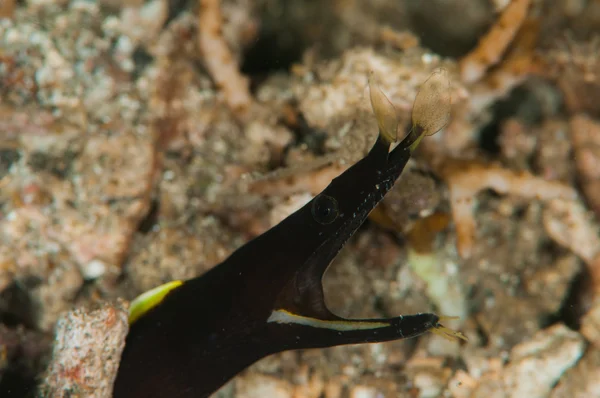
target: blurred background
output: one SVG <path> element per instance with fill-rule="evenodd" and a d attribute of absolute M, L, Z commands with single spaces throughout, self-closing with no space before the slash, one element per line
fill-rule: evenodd
<path fill-rule="evenodd" d="M 283 353 L 264 359 L 227 384 L 216 396 L 245 398 L 442 397 L 591 397 L 600 395 L 600 0 L 99 0 L 0 0 L 0 396 L 109 397 L 127 329 L 124 302 L 163 282 L 197 276 L 225 259 L 233 250 L 268 229 L 319 193 L 329 181 L 365 154 L 378 133 L 366 90 L 369 73 L 394 105 L 403 128 L 410 126 L 412 104 L 420 86 L 436 68 L 446 68 L 451 79 L 452 115 L 447 128 L 425 141 L 397 184 L 335 260 L 323 281 L 329 307 L 345 317 L 379 317 L 430 311 L 459 318 L 448 323 L 470 339 L 459 344 L 430 334 L 408 341 Z"/>

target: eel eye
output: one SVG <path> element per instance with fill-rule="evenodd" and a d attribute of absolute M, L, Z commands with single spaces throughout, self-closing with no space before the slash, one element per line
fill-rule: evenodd
<path fill-rule="evenodd" d="M 332 197 L 325 195 L 321 194 L 314 199 L 312 206 L 312 212 L 313 216 L 318 223 L 326 225 L 331 223 L 336 220 L 339 214 L 338 205 L 337 201 Z"/>

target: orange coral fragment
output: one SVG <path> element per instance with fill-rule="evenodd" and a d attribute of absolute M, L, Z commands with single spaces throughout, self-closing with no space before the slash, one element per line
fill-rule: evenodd
<path fill-rule="evenodd" d="M 204 62 L 216 85 L 223 90 L 226 102 L 233 111 L 237 112 L 242 116 L 248 109 L 252 101 L 249 89 L 249 82 L 247 78 L 240 73 L 239 68 L 222 34 L 222 16 L 220 8 L 220 0 L 200 0 L 199 5 L 199 46 L 204 58 Z"/>
<path fill-rule="evenodd" d="M 464 82 L 471 83 L 479 80 L 485 73 L 488 68 L 496 64 L 501 58 L 503 54 L 511 43 L 526 18 L 531 1 L 529 0 L 513 0 L 504 10 L 496 22 L 485 36 L 480 41 L 476 48 L 461 60 L 460 65 L 461 77 Z"/>
<path fill-rule="evenodd" d="M 15 0 L 4 0 L 0 1 L 0 18 L 12 18 L 14 14 L 16 3 L 15 5 Z"/>
<path fill-rule="evenodd" d="M 436 167 L 439 174 L 447 183 L 449 187 L 452 212 L 452 217 L 455 223 L 458 251 L 461 257 L 467 258 L 472 254 L 476 225 L 473 213 L 475 197 L 481 190 L 491 189 L 498 193 L 516 195 L 527 198 L 546 200 L 558 198 L 571 199 L 577 197 L 576 190 L 558 181 L 548 181 L 526 172 L 515 172 L 496 165 L 488 165 L 473 161 L 448 158 Z"/>
<path fill-rule="evenodd" d="M 468 122 L 474 115 L 487 108 L 500 98 L 505 96 L 526 79 L 529 74 L 535 72 L 534 55 L 539 35 L 539 21 L 532 19 L 528 19 L 522 25 L 513 41 L 509 50 L 500 64 L 496 65 L 490 72 L 470 86 L 468 106 L 463 106 L 456 111 L 452 121 L 448 127 L 443 138 L 445 147 L 455 153 L 459 153 L 471 144 L 475 135 L 474 126 Z"/>
<path fill-rule="evenodd" d="M 487 86 L 487 91 L 498 92 L 497 98 L 503 95 L 522 82 L 527 75 L 532 71 L 533 57 L 539 34 L 539 23 L 535 20 L 528 20 L 523 23 L 521 28 L 516 36 L 510 49 L 501 63 L 489 73 L 479 86 L 476 86 L 476 91 L 481 91 L 481 85 Z"/>

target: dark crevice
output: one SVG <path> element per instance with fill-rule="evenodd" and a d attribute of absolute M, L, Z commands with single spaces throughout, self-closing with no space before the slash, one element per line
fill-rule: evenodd
<path fill-rule="evenodd" d="M 491 121 L 485 126 L 481 130 L 479 138 L 479 147 L 483 150 L 493 155 L 498 154 L 500 150 L 498 138 L 502 130 L 502 125 L 507 119 L 514 118 L 520 122 L 527 126 L 534 126 L 542 122 L 545 116 L 545 105 L 540 102 L 541 100 L 539 94 L 536 94 L 535 90 L 531 90 L 529 84 L 524 84 L 513 89 L 508 96 L 504 99 L 495 103 L 491 108 L 493 116 Z"/>
<path fill-rule="evenodd" d="M 320 156 L 325 155 L 325 143 L 328 135 L 323 131 L 310 126 L 303 114 L 297 108 L 295 103 L 293 103 L 288 105 L 281 122 L 290 129 L 294 136 L 292 141 L 284 150 L 283 159 L 285 157 L 288 151 L 292 148 L 303 146 L 309 151 L 314 154 Z"/>
<path fill-rule="evenodd" d="M 10 328 L 13 328 L 18 326 L 22 324 L 22 318 L 13 313 L 6 311 L 8 312 L 0 312 L 0 323 Z"/>
<path fill-rule="evenodd" d="M 445 57 L 461 57 L 476 47 L 481 36 L 487 32 L 493 22 L 493 11 L 490 5 L 486 5 L 482 8 L 469 4 L 474 7 L 479 8 L 478 13 L 489 16 L 485 18 L 480 17 L 466 16 L 466 22 L 459 28 L 451 26 L 457 22 L 446 18 L 447 13 L 455 13 L 456 1 L 438 0 L 429 0 L 428 2 L 410 1 L 405 3 L 410 21 L 411 31 L 418 36 L 423 47 L 430 49 L 435 53 Z"/>
<path fill-rule="evenodd" d="M 38 151 L 30 153 L 27 159 L 27 164 L 33 171 L 40 172 L 47 172 L 60 179 L 66 179 L 72 171 L 74 163 L 79 155 L 79 151 L 72 149 L 68 149 L 59 156 L 52 156 L 47 153 Z"/>
<path fill-rule="evenodd" d="M 34 328 L 35 322 L 37 315 L 37 309 L 28 292 L 33 289 L 36 283 L 14 283 L 3 291 L 0 297 L 0 323 L 10 327 L 14 327 L 22 325 L 28 328 Z"/>
<path fill-rule="evenodd" d="M 479 148 L 488 153 L 496 155 L 500 152 L 500 148 L 498 142 L 498 137 L 500 133 L 500 120 L 495 116 L 491 122 L 482 128 L 479 139 Z"/>
<path fill-rule="evenodd" d="M 94 294 L 98 292 L 98 284 L 96 279 L 84 279 L 82 284 L 76 293 L 73 301 L 78 302 L 87 300 L 91 300 Z"/>
<path fill-rule="evenodd" d="M 490 154 L 495 155 L 499 154 L 500 150 L 498 139 L 501 132 L 502 124 L 509 118 L 517 118 L 522 122 L 529 125 L 533 125 L 539 122 L 542 118 L 542 106 L 539 101 L 531 91 L 526 86 L 519 86 L 512 91 L 508 97 L 494 104 L 491 109 L 493 114 L 492 120 L 485 126 L 481 130 L 479 138 L 479 147 L 484 151 Z"/>
<path fill-rule="evenodd" d="M 148 212 L 144 218 L 140 222 L 138 226 L 138 231 L 143 234 L 146 234 L 152 231 L 153 228 L 157 225 L 158 221 L 158 217 L 160 208 L 160 204 L 158 200 L 155 199 L 151 201 L 150 208 Z"/>
<path fill-rule="evenodd" d="M 13 398 L 23 398 L 34 397 L 36 389 L 37 383 L 35 376 L 31 374 L 31 370 L 21 366 L 13 367 L 9 366 L 7 369 L 3 371 L 2 377 L 0 379 L 0 397 Z"/>
<path fill-rule="evenodd" d="M 374 300 L 373 306 L 377 313 L 382 315 L 384 317 L 390 317 L 387 310 L 386 309 L 385 303 L 382 297 L 376 297 Z"/>
<path fill-rule="evenodd" d="M 568 327 L 574 330 L 578 330 L 581 326 L 581 319 L 590 308 L 593 298 L 593 288 L 592 279 L 587 268 L 583 267 L 582 271 L 572 280 L 571 284 L 559 311 L 544 318 L 540 321 L 541 327 L 544 328 L 559 323 L 563 323 Z"/>
<path fill-rule="evenodd" d="M 10 148 L 0 148 L 0 179 L 6 175 L 13 163 L 17 162 L 20 159 L 21 155 L 18 150 Z"/>
<path fill-rule="evenodd" d="M 479 322 L 477 322 L 476 332 L 479 338 L 480 344 L 481 347 L 485 347 L 488 346 L 489 342 L 489 336 Z"/>
<path fill-rule="evenodd" d="M 146 51 L 146 49 L 140 46 L 136 48 L 132 55 L 134 66 L 135 68 L 132 74 L 132 79 L 137 80 L 143 73 L 146 67 L 150 65 L 154 61 L 154 57 Z"/>
<path fill-rule="evenodd" d="M 176 18 L 184 11 L 194 9 L 194 6 L 198 3 L 197 0 L 168 0 L 168 16 L 165 22 L 165 27 Z"/>
<path fill-rule="evenodd" d="M 549 238 L 545 238 L 539 242 L 539 252 L 544 254 L 549 260 L 547 261 L 551 262 L 557 259 L 569 254 L 569 251 L 562 246 L 561 246 L 554 241 Z"/>
<path fill-rule="evenodd" d="M 300 35 L 295 35 L 290 32 L 279 32 L 263 30 L 259 34 L 257 40 L 243 53 L 242 73 L 248 75 L 251 79 L 251 89 L 254 91 L 258 85 L 264 81 L 269 75 L 275 72 L 287 72 L 292 65 L 300 61 L 307 45 L 302 40 Z"/>

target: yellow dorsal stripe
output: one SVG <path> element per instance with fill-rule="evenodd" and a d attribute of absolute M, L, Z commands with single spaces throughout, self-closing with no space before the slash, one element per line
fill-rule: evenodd
<path fill-rule="evenodd" d="M 129 324 L 133 324 L 138 319 L 148 311 L 160 303 L 169 292 L 183 284 L 184 281 L 176 280 L 164 284 L 143 293 L 137 297 L 131 302 L 129 310 Z"/>
<path fill-rule="evenodd" d="M 381 328 L 390 326 L 390 324 L 385 322 L 354 321 L 350 320 L 337 320 L 333 321 L 329 320 L 322 320 L 315 318 L 307 317 L 295 314 L 285 310 L 280 309 L 272 312 L 272 313 L 266 322 L 272 322 L 284 324 L 292 323 L 311 327 L 327 329 L 339 331 L 343 331 L 364 330 Z"/>

